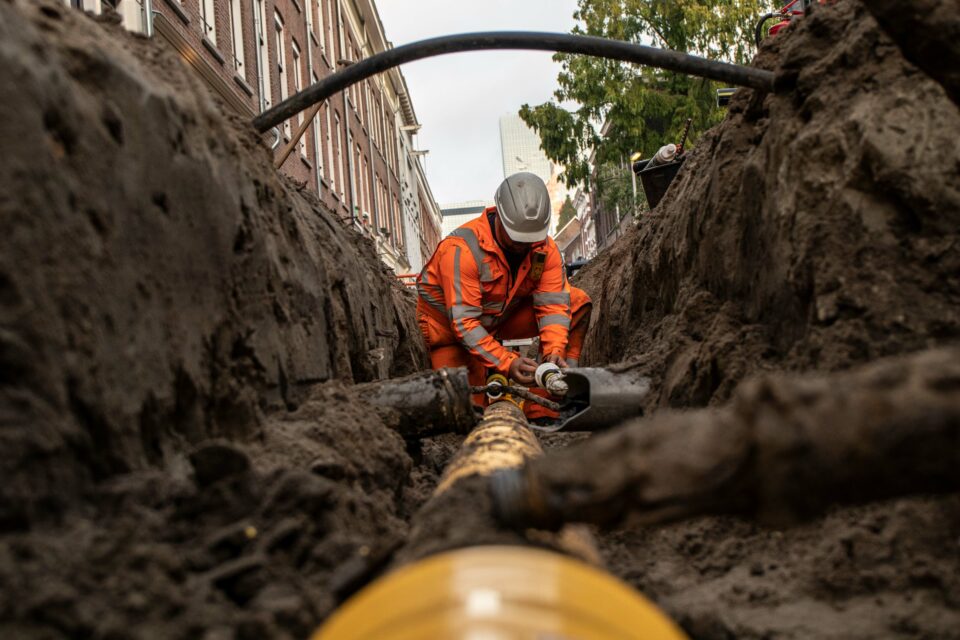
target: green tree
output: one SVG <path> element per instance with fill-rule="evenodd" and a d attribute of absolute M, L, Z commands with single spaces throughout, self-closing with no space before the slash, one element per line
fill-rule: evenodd
<path fill-rule="evenodd" d="M 572 202 L 571 198 L 567 196 L 560 209 L 557 230 L 561 229 L 572 219 L 576 216 L 577 212 L 575 207 Z"/>
<path fill-rule="evenodd" d="M 566 167 L 563 178 L 567 185 L 591 187 L 590 164 L 611 177 L 597 181 L 598 195 L 613 189 L 622 192 L 629 179 L 629 157 L 636 151 L 649 158 L 662 144 L 677 142 L 687 118 L 692 118 L 690 141 L 721 119 L 722 113 L 715 105 L 715 83 L 702 79 L 617 61 L 558 53 L 554 58 L 562 64 L 555 100 L 537 106 L 523 105 L 519 115 L 540 134 L 545 155 Z M 742 63 L 752 55 L 752 29 L 756 18 L 775 2 L 751 0 L 579 0 L 573 33 L 605 37 L 677 50 Z M 575 103 L 573 111 L 563 107 L 566 103 Z"/>

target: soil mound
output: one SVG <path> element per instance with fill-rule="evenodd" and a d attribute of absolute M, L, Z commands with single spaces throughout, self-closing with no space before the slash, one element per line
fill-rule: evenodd
<path fill-rule="evenodd" d="M 839 370 L 880 357 L 956 342 L 960 332 L 960 156 L 955 141 L 960 133 L 960 111 L 949 95 L 953 75 L 931 63 L 931 54 L 947 40 L 903 25 L 932 23 L 935 0 L 919 3 L 879 3 L 869 11 L 884 15 L 885 33 L 860 1 L 846 0 L 822 7 L 765 45 L 756 63 L 776 71 L 778 91 L 768 96 L 738 91 L 726 120 L 700 140 L 659 207 L 583 271 L 579 282 L 596 300 L 586 354 L 592 364 L 626 360 L 654 378 L 651 406 L 684 408 L 725 402 L 742 379 L 764 370 Z M 791 638 L 960 637 L 956 541 L 960 535 L 960 498 L 912 498 L 832 511 L 827 517 L 803 526 L 775 531 L 731 518 L 702 518 L 661 528 L 626 527 L 600 539 L 617 572 L 657 601 L 696 638 Z"/>
<path fill-rule="evenodd" d="M 783 37 L 769 40 L 757 62 L 776 71 L 778 91 L 765 97 L 744 89 L 734 97 L 727 120 L 701 138 L 662 203 L 620 241 L 584 269 L 581 283 L 596 301 L 586 354 L 592 363 L 632 359 L 655 379 L 653 403 L 660 406 L 700 406 L 727 399 L 735 385 L 749 374 L 766 369 L 834 369 L 956 340 L 960 333 L 960 153 L 955 142 L 960 132 L 960 111 L 938 83 L 907 61 L 898 45 L 886 36 L 860 2 L 847 0 L 815 12 Z"/>
<path fill-rule="evenodd" d="M 168 48 L 49 1 L 0 2 L 0 220 L 0 391 L 0 638 L 304 638 L 336 603 L 335 586 L 354 564 L 405 533 L 408 514 L 420 498 L 406 444 L 344 385 L 422 370 L 425 362 L 410 303 L 366 242 L 300 187 L 276 175 L 268 151 L 247 123 L 232 119 Z"/>
<path fill-rule="evenodd" d="M 311 632 L 347 593 L 392 562 L 466 543 L 532 541 L 493 523 L 484 482 L 465 481 L 461 491 L 420 510 L 463 436 L 404 442 L 348 383 L 408 374 L 427 365 L 408 300 L 382 268 L 369 245 L 272 168 L 268 152 L 246 123 L 231 119 L 167 48 L 46 0 L 0 2 L 0 217 L 0 410 L 0 638 L 302 638 Z M 903 24 L 930 24 L 937 0 L 898 22 L 894 2 L 871 7 L 884 28 L 855 0 L 846 0 L 817 12 L 766 45 L 758 62 L 778 72 L 774 95 L 737 94 L 726 122 L 702 138 L 660 208 L 585 271 L 582 281 L 596 302 L 587 355 L 594 364 L 628 359 L 654 379 L 653 406 L 690 407 L 726 401 L 742 378 L 765 369 L 832 369 L 955 340 L 960 334 L 960 195 L 954 74 L 930 64 L 945 43 L 938 33 L 919 46 Z M 960 638 L 959 497 L 913 498 L 837 510 L 807 525 L 775 531 L 732 518 L 703 518 L 665 527 L 623 527 L 597 539 L 610 567 L 659 603 L 696 638 Z M 560 449 L 579 437 L 561 433 L 544 444 Z"/>
<path fill-rule="evenodd" d="M 211 437 L 249 439 L 261 436 L 265 412 L 298 406 L 310 385 L 326 380 L 368 381 L 423 368 L 423 353 L 408 302 L 382 270 L 372 248 L 307 193 L 276 175 L 265 147 L 248 124 L 231 118 L 174 54 L 159 43 L 130 35 L 52 2 L 0 3 L 0 149 L 0 211 L 5 231 L 0 240 L 0 363 L 4 420 L 0 526 L 20 529 L 41 513 L 50 513 L 97 481 L 136 469 L 163 465 L 191 445 Z"/>

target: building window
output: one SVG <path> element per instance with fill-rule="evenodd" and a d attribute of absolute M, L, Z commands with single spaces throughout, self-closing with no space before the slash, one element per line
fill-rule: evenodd
<path fill-rule="evenodd" d="M 360 117 L 359 91 L 358 84 L 354 83 L 348 90 L 348 94 L 350 98 L 351 105 L 355 113 Z M 358 61 L 356 50 L 352 40 L 349 46 L 349 59 L 354 62 Z"/>
<path fill-rule="evenodd" d="M 313 132 L 312 136 L 314 161 L 316 166 L 317 182 L 318 194 L 321 189 L 321 182 L 324 177 L 324 167 L 325 163 L 320 140 L 322 131 L 320 112 L 319 110 L 312 121 Z M 311 80 L 315 85 L 318 81 L 316 74 L 312 74 Z M 326 107 L 326 104 L 322 109 Z"/>
<path fill-rule="evenodd" d="M 342 134 L 341 121 L 339 114 L 335 114 L 336 148 L 337 166 L 338 176 L 337 180 L 338 184 L 338 191 L 340 199 L 344 201 L 344 188 L 345 176 L 343 156 Z"/>
<path fill-rule="evenodd" d="M 376 94 L 375 103 L 375 123 L 377 148 L 383 153 L 384 149 L 384 144 L 383 123 L 384 121 L 382 109 L 382 101 L 380 96 Z"/>
<path fill-rule="evenodd" d="M 323 7 L 314 0 L 306 0 L 306 6 L 308 26 L 322 50 L 325 50 L 326 46 L 323 24 Z"/>
<path fill-rule="evenodd" d="M 370 221 L 372 216 L 370 214 L 372 209 L 371 204 L 371 191 L 373 187 L 370 183 L 369 177 L 368 164 L 366 157 L 362 155 L 361 149 L 358 144 L 358 153 L 361 158 L 361 177 L 363 204 L 363 209 L 367 220 Z"/>
<path fill-rule="evenodd" d="M 275 44 L 277 59 L 277 69 L 280 86 L 280 101 L 287 99 L 289 90 L 286 69 L 284 26 L 283 20 L 279 13 L 275 11 L 275 36 L 276 40 Z M 290 134 L 290 123 L 287 119 L 283 124 L 283 130 L 289 140 Z"/>
<path fill-rule="evenodd" d="M 399 199 L 395 196 L 393 200 L 393 204 L 394 216 L 398 221 L 401 221 L 400 206 Z M 404 245 L 403 240 L 402 225 L 400 228 L 398 245 L 402 249 Z"/>
<path fill-rule="evenodd" d="M 389 163 L 389 156 L 387 126 L 386 106 L 384 97 L 381 97 L 380 106 L 380 127 L 381 149 L 385 160 Z"/>
<path fill-rule="evenodd" d="M 259 79 L 261 94 L 263 99 L 263 103 L 266 107 L 270 107 L 272 103 L 272 76 L 269 61 L 267 39 L 267 28 L 265 6 L 265 0 L 257 0 L 257 13 L 259 24 L 257 36 L 258 40 L 257 45 L 261 73 L 266 76 Z"/>
<path fill-rule="evenodd" d="M 101 0 L 64 0 L 64 4 L 73 8 L 85 11 L 91 11 L 99 14 L 102 10 Z M 112 5 L 116 9 L 114 5 Z"/>
<path fill-rule="evenodd" d="M 245 58 L 244 50 L 243 25 L 241 7 L 241 0 L 231 0 L 229 5 L 230 11 L 231 33 L 233 41 L 233 61 L 235 71 L 241 76 L 245 76 L 244 67 Z"/>
<path fill-rule="evenodd" d="M 363 174 L 365 178 L 365 189 L 364 193 L 365 197 L 365 210 L 369 217 L 374 208 L 373 205 L 373 197 L 375 186 L 371 181 L 370 165 L 368 159 L 364 154 L 363 159 Z"/>
<path fill-rule="evenodd" d="M 326 18 L 326 28 L 327 42 L 329 49 L 325 52 L 328 56 L 328 62 L 335 67 L 336 65 L 336 57 L 334 54 L 334 26 L 337 21 L 334 13 L 333 4 L 333 0 L 324 0 L 327 7 Z"/>
<path fill-rule="evenodd" d="M 378 228 L 390 227 L 387 223 L 388 216 L 387 213 L 382 206 L 375 206 L 376 214 L 377 226 Z M 375 179 L 375 201 L 378 205 L 382 205 L 383 201 L 382 183 L 378 176 Z"/>
<path fill-rule="evenodd" d="M 362 105 L 361 106 L 361 122 L 369 131 L 371 128 L 369 124 L 370 120 L 370 92 L 369 81 L 365 80 L 363 83 L 363 88 L 361 96 Z"/>
<path fill-rule="evenodd" d="M 217 43 L 215 19 L 215 0 L 201 0 L 200 5 L 201 17 L 201 26 L 203 30 L 203 35 L 213 44 Z"/>
<path fill-rule="evenodd" d="M 372 221 L 367 213 L 368 209 L 366 203 L 365 169 L 361 147 L 357 145 L 355 154 L 354 167 L 355 174 L 354 178 L 355 190 L 355 206 L 358 206 L 362 221 L 369 225 Z"/>
<path fill-rule="evenodd" d="M 325 104 L 323 108 L 325 115 L 325 124 L 326 126 L 324 138 L 328 171 L 328 179 L 331 185 L 331 191 L 335 191 L 336 187 L 336 180 L 332 139 L 333 131 L 329 104 Z"/>
<path fill-rule="evenodd" d="M 300 50 L 295 40 L 292 40 L 291 46 L 293 71 L 294 89 L 294 93 L 299 93 L 302 88 L 302 68 Z M 307 158 L 305 140 L 305 136 L 301 136 L 298 143 L 300 151 L 302 157 Z M 296 120 L 298 125 L 302 123 L 302 112 L 296 115 Z"/>
<path fill-rule="evenodd" d="M 339 42 L 339 58 L 344 58 L 346 53 L 344 26 L 342 16 L 338 14 L 337 19 Z"/>

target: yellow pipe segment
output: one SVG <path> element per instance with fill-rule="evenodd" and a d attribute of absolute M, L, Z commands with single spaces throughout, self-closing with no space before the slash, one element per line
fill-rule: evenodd
<path fill-rule="evenodd" d="M 436 555 L 397 571 L 367 588 L 338 610 L 311 640 L 683 640 L 687 637 L 674 623 L 632 588 L 602 571 L 580 561 L 542 549 L 511 546 L 473 547 Z"/>

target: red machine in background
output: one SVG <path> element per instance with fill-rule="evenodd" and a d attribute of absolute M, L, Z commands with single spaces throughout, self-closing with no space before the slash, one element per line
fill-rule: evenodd
<path fill-rule="evenodd" d="M 771 36 L 775 35 L 789 24 L 792 20 L 805 14 L 810 6 L 817 2 L 823 5 L 827 0 L 793 0 L 776 12 L 768 13 L 762 16 L 756 26 L 755 33 L 755 41 L 758 48 L 764 36 L 764 29 L 766 24 L 771 20 L 777 19 L 779 21 L 767 30 L 767 34 Z"/>
<path fill-rule="evenodd" d="M 813 4 L 825 4 L 835 0 L 792 0 L 778 11 L 765 14 L 761 16 L 755 27 L 755 42 L 758 49 L 764 37 L 766 29 L 766 35 L 773 36 L 777 34 L 786 27 L 794 20 L 805 15 Z M 735 92 L 735 88 L 722 88 L 717 90 L 717 106 L 726 107 Z M 778 21 L 767 29 L 766 25 L 772 20 Z"/>

